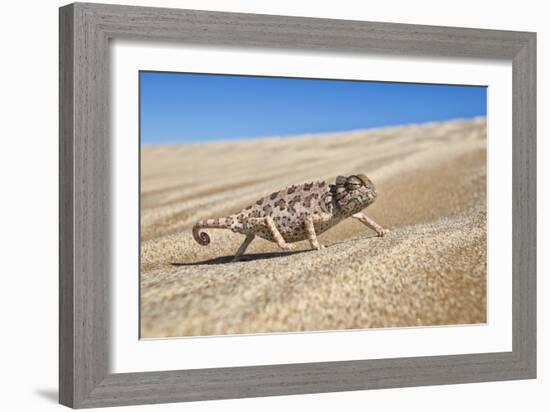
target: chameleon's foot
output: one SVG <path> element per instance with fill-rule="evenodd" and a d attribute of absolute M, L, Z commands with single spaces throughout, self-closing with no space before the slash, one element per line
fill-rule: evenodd
<path fill-rule="evenodd" d="M 288 243 L 283 243 L 285 244 L 279 244 L 279 247 L 284 250 L 287 251 L 291 251 L 295 249 L 296 249 L 296 245 Z"/>
<path fill-rule="evenodd" d="M 385 229 L 381 228 L 382 229 L 377 230 L 377 236 L 379 237 L 383 237 L 391 232 L 389 229 Z"/>
<path fill-rule="evenodd" d="M 312 245 L 312 249 L 315 250 L 322 250 L 326 248 L 326 246 L 321 244 L 314 244 L 316 245 Z"/>

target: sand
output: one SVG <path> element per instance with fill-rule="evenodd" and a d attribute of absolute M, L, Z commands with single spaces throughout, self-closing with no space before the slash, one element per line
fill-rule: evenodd
<path fill-rule="evenodd" d="M 328 134 L 201 144 L 144 146 L 141 155 L 141 333 L 142 338 L 373 328 L 486 323 L 486 122 L 481 118 L 475 119 Z M 230 263 L 244 236 L 225 230 L 210 229 L 211 244 L 205 247 L 197 244 L 191 236 L 191 228 L 198 219 L 223 216 L 237 211 L 270 192 L 293 184 L 354 173 L 366 173 L 376 186 L 380 196 L 365 212 L 392 233 L 381 239 L 355 219 L 346 220 L 318 238 L 327 248 L 321 251 L 310 251 L 308 242 L 299 242 L 297 251 L 283 252 L 274 244 L 257 238 L 250 246 L 243 262 Z"/>

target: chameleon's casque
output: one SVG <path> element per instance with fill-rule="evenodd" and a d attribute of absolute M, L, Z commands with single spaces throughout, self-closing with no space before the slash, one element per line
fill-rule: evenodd
<path fill-rule="evenodd" d="M 308 239 L 314 249 L 321 249 L 316 236 L 349 217 L 355 217 L 382 236 L 388 232 L 361 211 L 374 202 L 377 196 L 374 185 L 366 175 L 360 175 L 338 176 L 333 184 L 329 184 L 324 181 L 294 185 L 280 191 L 274 192 L 235 214 L 226 217 L 199 221 L 193 228 L 193 236 L 200 245 L 210 244 L 210 237 L 201 229 L 210 228 L 224 228 L 246 235 L 246 239 L 237 252 L 235 260 L 239 259 L 255 236 L 277 243 L 284 250 L 292 249 L 291 243 Z"/>

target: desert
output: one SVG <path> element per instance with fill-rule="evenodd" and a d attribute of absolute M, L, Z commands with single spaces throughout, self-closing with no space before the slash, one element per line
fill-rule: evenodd
<path fill-rule="evenodd" d="M 481 118 L 396 126 L 373 129 L 284 137 L 272 137 L 191 144 L 141 145 L 140 224 L 140 334 L 142 338 L 245 334 L 398 327 L 436 326 L 486 323 L 486 120 Z M 337 176 L 364 172 L 376 184 L 378 199 L 364 212 L 392 232 L 382 238 L 354 219 L 348 219 L 318 237 L 327 248 L 312 252 L 307 241 L 298 243 L 295 251 L 281 251 L 277 245 L 257 238 L 250 246 L 241 262 L 230 262 L 244 237 L 228 230 L 210 229 L 211 245 L 201 246 L 194 241 L 190 230 L 199 219 L 228 216 L 269 193 L 295 184 L 318 180 L 333 181 Z"/>

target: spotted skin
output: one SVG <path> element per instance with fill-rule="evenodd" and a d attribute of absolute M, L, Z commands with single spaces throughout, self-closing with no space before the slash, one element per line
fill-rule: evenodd
<path fill-rule="evenodd" d="M 293 248 L 292 242 L 309 240 L 312 248 L 318 250 L 324 247 L 317 241 L 317 236 L 348 217 L 354 217 L 376 232 L 378 236 L 382 236 L 388 232 L 361 211 L 374 202 L 377 196 L 374 184 L 364 175 L 353 175 L 351 176 L 338 176 L 332 185 L 324 181 L 294 185 L 283 190 L 274 192 L 235 214 L 222 218 L 201 220 L 193 228 L 193 236 L 200 245 L 210 244 L 210 237 L 201 229 L 212 228 L 222 228 L 246 235 L 245 240 L 235 255 L 234 261 L 239 259 L 256 236 L 278 244 L 285 251 Z"/>

